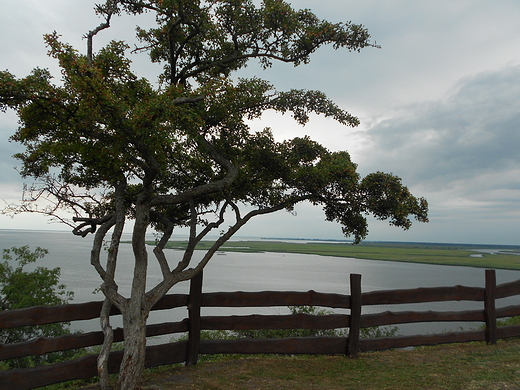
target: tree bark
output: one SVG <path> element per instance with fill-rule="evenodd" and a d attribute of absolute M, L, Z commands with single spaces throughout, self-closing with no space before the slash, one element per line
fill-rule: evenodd
<path fill-rule="evenodd" d="M 100 317 L 101 327 L 104 334 L 104 341 L 99 355 L 97 361 L 98 374 L 100 379 L 100 386 L 101 390 L 109 390 L 110 388 L 108 365 L 108 361 L 111 348 L 113 341 L 114 336 L 112 327 L 110 325 L 110 314 L 111 304 L 109 300 L 105 299 L 102 308 Z"/>
<path fill-rule="evenodd" d="M 146 322 L 147 316 L 140 312 L 135 313 L 131 309 L 129 313 L 123 315 L 124 333 L 124 353 L 120 369 L 118 384 L 118 390 L 131 390 L 136 389 L 139 383 L 144 367 L 146 347 Z"/>
<path fill-rule="evenodd" d="M 145 304 L 146 281 L 148 260 L 146 246 L 146 232 L 149 222 L 149 207 L 143 202 L 136 205 L 136 214 L 134 227 L 132 237 L 132 244 L 135 263 L 130 299 L 127 300 L 122 310 L 123 317 L 124 337 L 124 354 L 120 369 L 118 384 L 118 389 L 123 390 L 133 390 L 137 386 L 144 368 L 146 345 L 146 321 L 149 314 L 149 310 Z"/>

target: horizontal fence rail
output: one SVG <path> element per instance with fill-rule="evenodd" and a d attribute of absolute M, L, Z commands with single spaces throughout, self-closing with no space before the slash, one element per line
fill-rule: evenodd
<path fill-rule="evenodd" d="M 83 320 L 89 320 L 99 318 L 103 301 L 55 306 L 39 306 L 0 312 L 0 328 L 11 328 L 21 326 L 29 326 L 42 325 L 60 322 L 67 322 Z M 164 297 L 154 306 L 153 310 L 163 310 L 187 306 L 189 302 L 189 295 L 183 294 L 171 294 Z M 117 308 L 112 306 L 110 313 L 111 316 L 121 314 Z"/>
<path fill-rule="evenodd" d="M 341 308 L 350 309 L 350 295 L 320 293 L 311 290 L 307 292 L 293 292 L 289 291 L 283 292 L 270 291 L 258 292 L 230 292 L 208 293 L 202 294 L 201 306 L 206 307 L 260 307 L 283 306 L 317 306 L 333 308 Z"/>
<path fill-rule="evenodd" d="M 496 299 L 520 295 L 520 280 L 496 286 L 495 272 L 487 269 L 485 288 L 459 286 L 361 292 L 361 275 L 350 275 L 350 294 L 332 294 L 313 291 L 303 292 L 228 292 L 202 293 L 202 273 L 192 279 L 189 294 L 173 294 L 163 297 L 151 310 L 167 310 L 180 307 L 188 307 L 188 317 L 180 321 L 148 325 L 145 332 L 148 337 L 188 332 L 188 340 L 146 347 L 146 367 L 177 363 L 196 364 L 200 354 L 343 354 L 354 358 L 360 352 L 460 342 L 483 341 L 492 344 L 498 339 L 520 336 L 520 326 L 497 327 L 497 318 L 520 316 L 520 304 L 495 309 Z M 51 365 L 24 369 L 0 371 L 0 389 L 30 389 L 54 383 L 97 376 L 96 355 L 89 355 L 76 359 Z M 49 307 L 44 306 L 0 312 L 0 329 L 93 319 L 99 318 L 102 301 Z M 40 338 L 20 343 L 0 345 L 0 360 L 10 359 L 95 346 L 103 344 L 103 332 L 66 335 L 54 338 Z M 360 329 L 405 323 L 453 322 L 482 322 L 485 326 L 483 330 L 367 339 L 360 339 Z M 301 337 L 270 339 L 201 340 L 201 331 L 212 330 L 310 329 L 315 330 L 348 329 L 346 337 Z M 277 306 L 313 306 L 337 309 L 349 309 L 349 314 L 312 315 L 303 313 L 287 315 L 259 315 L 201 316 L 201 307 L 273 307 Z M 439 302 L 447 301 L 474 301 L 483 303 L 482 310 L 454 311 L 388 311 L 372 314 L 362 314 L 362 306 Z M 117 373 L 123 352 L 111 352 L 108 372 Z M 123 341 L 123 330 L 118 328 L 114 330 L 114 342 Z M 120 315 L 119 311 L 113 307 L 111 315 Z"/>
<path fill-rule="evenodd" d="M 450 301 L 483 301 L 485 288 L 480 288 L 460 286 L 453 287 L 440 287 L 422 288 L 403 290 L 377 291 L 364 293 L 362 299 L 362 306 L 375 305 L 406 304 L 435 302 Z"/>

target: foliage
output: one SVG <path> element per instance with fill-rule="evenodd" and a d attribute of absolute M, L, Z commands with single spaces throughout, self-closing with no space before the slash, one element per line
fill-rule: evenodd
<path fill-rule="evenodd" d="M 516 317 L 511 317 L 499 320 L 497 320 L 497 326 L 501 327 L 506 326 L 511 326 L 520 325 L 520 316 L 514 316 Z"/>
<path fill-rule="evenodd" d="M 266 339 L 279 338 L 302 337 L 347 337 L 348 331 L 341 329 L 249 329 L 247 330 L 234 330 L 230 331 L 218 330 L 205 330 L 201 331 L 201 339 L 226 340 L 230 340 L 243 338 L 250 339 Z M 393 337 L 398 335 L 399 329 L 395 326 L 378 327 L 361 328 L 360 333 L 360 338 L 370 338 Z M 304 314 L 316 316 L 330 315 L 335 313 L 333 311 L 313 306 L 289 306 L 290 314 Z"/>
<path fill-rule="evenodd" d="M 377 338 L 394 337 L 399 335 L 399 328 L 396 326 L 374 326 L 376 327 L 360 328 L 360 338 Z"/>
<path fill-rule="evenodd" d="M 271 339 L 301 337 L 348 337 L 348 330 L 344 329 L 246 329 L 244 330 L 202 330 L 200 336 L 202 340 L 225 340 L 248 339 Z M 372 338 L 393 337 L 398 335 L 400 329 L 396 326 L 378 326 L 380 327 L 360 328 L 360 338 Z M 290 314 L 299 314 L 299 313 L 318 316 L 335 314 L 333 311 L 312 306 L 289 306 Z M 231 355 L 203 355 L 199 356 L 199 361 L 202 362 L 219 360 L 229 358 L 238 359 L 244 356 L 239 354 Z M 174 338 L 172 342 L 189 339 L 187 334 L 182 336 Z"/>
<path fill-rule="evenodd" d="M 349 331 L 338 329 L 274 329 L 262 329 L 258 330 L 237 330 L 229 332 L 237 338 L 249 338 L 253 339 L 272 338 L 301 337 L 322 337 L 326 336 L 335 337 L 347 337 Z M 399 331 L 397 327 L 389 327 L 379 327 L 361 328 L 360 333 L 360 338 L 369 338 L 392 337 L 396 335 Z M 330 310 L 318 308 L 314 306 L 289 306 L 290 314 L 304 314 L 318 316 L 335 314 Z"/>
<path fill-rule="evenodd" d="M 230 333 L 237 338 L 260 339 L 278 338 L 301 337 L 315 337 L 334 336 L 338 337 L 345 336 L 345 332 L 341 330 L 331 329 L 256 329 L 251 330 L 235 330 Z M 332 311 L 311 306 L 289 306 L 290 314 L 302 314 L 313 315 L 317 316 L 334 314 Z"/>
<path fill-rule="evenodd" d="M 60 40 L 57 32 L 44 36 L 50 55 L 59 62 L 63 78 L 56 84 L 47 70 L 36 68 L 29 76 L 19 79 L 7 71 L 0 72 L 0 109 L 13 108 L 20 118 L 20 127 L 11 138 L 26 149 L 15 156 L 21 161 L 21 176 L 37 180 L 25 191 L 22 205 L 12 205 L 3 212 L 40 212 L 71 225 L 75 235 L 95 234 L 91 262 L 103 281 L 101 288 L 110 303 L 122 311 L 126 335 L 120 387 L 133 389 L 144 364 L 145 335 L 143 330 L 150 308 L 177 282 L 192 278 L 206 265 L 218 248 L 254 217 L 286 209 L 290 211 L 299 203 L 308 202 L 323 207 L 326 220 L 340 223 L 343 233 L 359 243 L 368 233 L 366 214 L 408 230 L 412 218 L 427 222 L 427 201 L 413 196 L 396 175 L 377 172 L 361 178 L 347 151 L 331 151 L 306 136 L 277 142 L 270 127 L 254 133 L 248 124 L 268 110 L 292 114 L 296 122 L 304 126 L 311 113 L 324 115 L 348 126 L 358 126 L 359 120 L 318 91 L 300 90 L 278 91 L 272 84 L 258 77 L 236 78 L 233 73 L 256 59 L 265 68 L 282 61 L 297 66 L 307 63 L 318 48 L 325 45 L 356 52 L 367 47 L 377 47 L 362 24 L 325 22 L 308 10 L 295 10 L 284 0 L 264 0 L 261 4 L 248 0 L 108 0 L 95 9 L 106 20 L 86 35 L 86 55 Z M 136 28 L 141 45 L 133 51 L 148 53 L 151 61 L 164 65 L 157 84 L 137 76 L 131 69 L 125 42 L 113 41 L 95 53 L 92 48 L 95 35 L 110 26 L 111 17 L 122 14 L 138 15 L 149 11 L 155 15 L 156 26 L 150 29 Z M 131 296 L 120 294 L 115 277 L 121 233 L 129 220 L 133 220 L 132 243 L 135 265 Z M 145 238 L 150 227 L 162 234 L 153 252 L 162 270 L 162 281 L 146 290 L 147 257 Z M 170 265 L 163 250 L 175 228 L 188 227 L 190 239 L 181 262 Z M 211 232 L 222 232 L 200 261 L 192 263 L 195 245 Z M 100 259 L 101 245 L 107 234 L 112 234 L 107 259 Z M 108 341 L 111 329 L 104 327 Z"/>
<path fill-rule="evenodd" d="M 73 298 L 73 292 L 67 290 L 65 285 L 59 283 L 60 268 L 49 269 L 42 267 L 36 267 L 32 272 L 25 269 L 27 265 L 34 263 L 45 256 L 48 251 L 37 246 L 34 252 L 30 251 L 29 246 L 23 246 L 3 250 L 3 260 L 0 264 L 0 310 L 9 310 L 42 305 L 62 305 L 68 303 Z M 67 322 L 51 324 L 4 329 L 0 329 L 0 344 L 18 343 L 39 337 L 54 337 L 69 333 Z M 48 354 L 44 356 L 33 356 L 10 360 L 6 362 L 9 368 L 18 368 L 55 362 L 61 360 L 74 353 L 72 350 L 68 352 Z"/>

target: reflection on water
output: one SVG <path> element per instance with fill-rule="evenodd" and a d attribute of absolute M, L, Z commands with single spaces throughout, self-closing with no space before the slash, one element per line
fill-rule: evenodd
<path fill-rule="evenodd" d="M 205 270 L 203 292 L 230 291 L 264 291 L 268 290 L 291 291 L 303 291 L 314 290 L 319 292 L 349 294 L 349 274 L 354 273 L 362 275 L 362 291 L 369 291 L 457 285 L 484 287 L 484 269 L 465 267 L 432 265 L 379 261 L 311 255 L 268 253 L 236 253 L 228 252 L 212 259 Z M 103 299 L 101 294 L 92 294 L 101 282 L 91 265 L 89 257 L 92 238 L 80 238 L 66 232 L 0 230 L 0 249 L 14 246 L 29 245 L 33 248 L 39 246 L 49 249 L 50 254 L 38 264 L 47 267 L 62 267 L 62 282 L 75 292 L 74 302 L 84 302 Z M 390 310 L 400 311 L 411 310 L 459 311 L 483 308 L 483 303 L 473 302 L 444 302 L 412 305 L 365 307 L 363 313 L 372 313 Z M 133 264 L 130 245 L 122 244 L 117 280 L 122 294 L 128 294 L 131 284 Z M 460 323 L 442 323 L 438 324 L 414 324 L 400 327 L 403 334 L 440 332 L 446 330 L 456 330 L 461 326 L 468 328 L 476 325 Z M 268 313 L 266 314 L 287 313 L 287 308 L 232 309 L 212 308 L 203 309 L 203 315 Z M 186 317 L 186 308 L 155 312 L 150 315 L 149 323 L 176 321 Z M 150 268 L 147 283 L 149 288 L 160 281 L 161 274 L 150 249 Z M 497 284 L 520 279 L 520 271 L 497 270 Z M 91 330 L 98 328 L 97 320 L 74 324 L 78 329 Z M 182 252 L 174 250 L 167 250 L 167 255 L 173 266 L 180 260 Z M 170 293 L 188 293 L 189 284 L 184 282 L 173 287 Z M 497 301 L 497 307 L 518 304 L 518 296 Z M 120 326 L 120 320 L 114 320 L 115 326 Z M 199 259 L 203 253 L 196 253 Z"/>

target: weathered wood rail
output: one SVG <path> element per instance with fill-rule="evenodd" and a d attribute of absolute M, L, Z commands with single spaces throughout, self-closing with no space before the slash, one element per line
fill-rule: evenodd
<path fill-rule="evenodd" d="M 188 332 L 188 340 L 147 347 L 146 367 L 179 363 L 196 364 L 199 354 L 344 354 L 355 358 L 359 352 L 416 346 L 476 341 L 484 341 L 493 345 L 498 339 L 520 336 L 520 326 L 497 327 L 497 318 L 520 316 L 520 304 L 496 309 L 496 299 L 520 295 L 520 280 L 496 286 L 495 271 L 486 270 L 485 288 L 458 286 L 379 291 L 361 293 L 361 275 L 350 275 L 350 295 L 314 292 L 232 292 L 202 293 L 202 274 L 191 280 L 190 294 L 171 294 L 160 300 L 152 310 L 165 310 L 188 306 L 188 317 L 181 321 L 147 325 L 147 337 Z M 89 355 L 81 358 L 56 364 L 26 369 L 0 371 L 0 388 L 13 390 L 30 389 L 54 383 L 77 379 L 86 379 L 96 376 L 96 355 Z M 94 319 L 99 318 L 102 302 L 45 307 L 36 307 L 0 312 L 0 328 L 7 328 Z M 0 346 L 0 360 L 8 359 L 100 345 L 103 341 L 102 331 L 48 338 L 41 338 L 21 343 Z M 368 327 L 426 322 L 481 322 L 485 324 L 484 330 L 370 339 L 360 339 L 360 329 Z M 333 329 L 348 328 L 348 337 L 323 337 L 258 340 L 245 339 L 231 340 L 201 340 L 201 330 L 278 329 Z M 348 309 L 351 313 L 319 316 L 305 314 L 281 315 L 201 316 L 201 307 L 270 307 L 274 306 L 313 306 Z M 409 311 L 362 314 L 362 306 L 457 301 L 483 302 L 482 310 L 458 311 Z M 123 352 L 112 352 L 109 361 L 109 371 L 116 374 Z M 115 341 L 123 341 L 122 328 L 115 330 Z M 119 315 L 118 310 L 114 308 L 111 315 Z"/>

